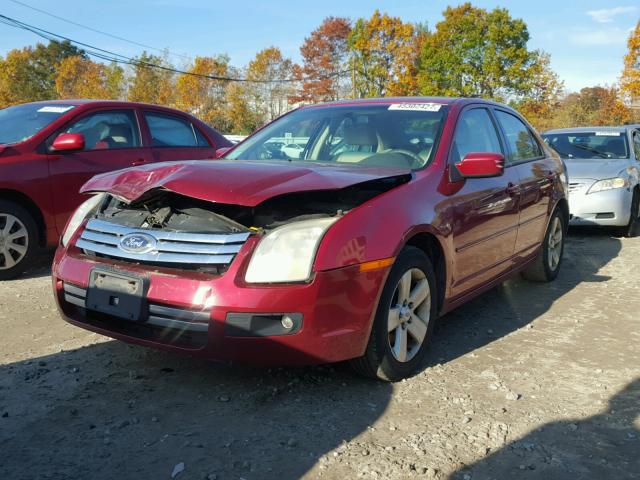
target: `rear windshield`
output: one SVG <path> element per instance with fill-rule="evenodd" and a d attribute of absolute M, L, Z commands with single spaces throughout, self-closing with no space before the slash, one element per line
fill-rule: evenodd
<path fill-rule="evenodd" d="M 0 110 L 0 144 L 9 144 L 18 143 L 27 140 L 74 107 L 73 105 L 53 104 L 27 104 L 23 105 L 17 105 Z"/>
<path fill-rule="evenodd" d="M 242 143 L 228 154 L 227 158 L 239 160 L 271 160 L 294 161 L 347 165 L 357 167 L 367 166 L 420 169 L 431 161 L 440 134 L 447 109 L 445 105 L 429 103 L 408 104 L 312 107 L 298 110 L 282 117 Z"/>
<path fill-rule="evenodd" d="M 625 132 L 610 131 L 595 131 L 591 132 L 559 133 L 544 134 L 543 138 L 548 145 L 558 152 L 561 157 L 570 159 L 574 158 L 581 159 L 612 159 L 629 158 L 629 152 L 627 140 Z"/>

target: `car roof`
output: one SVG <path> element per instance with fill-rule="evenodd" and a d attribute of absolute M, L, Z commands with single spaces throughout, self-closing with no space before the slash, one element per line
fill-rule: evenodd
<path fill-rule="evenodd" d="M 91 107 L 130 107 L 128 108 L 134 107 L 160 109 L 170 111 L 179 112 L 179 110 L 164 106 L 146 103 L 122 101 L 118 100 L 106 100 L 98 99 L 100 100 L 88 99 L 58 99 L 54 100 L 48 100 L 24 103 L 26 104 L 41 105 L 67 105 Z"/>
<path fill-rule="evenodd" d="M 577 133 L 596 132 L 594 131 L 603 132 L 625 132 L 629 130 L 635 128 L 626 124 L 625 126 L 601 126 L 579 127 L 567 128 L 553 129 L 543 132 L 543 135 L 547 134 L 570 133 Z"/>
<path fill-rule="evenodd" d="M 329 107 L 336 106 L 365 105 L 387 104 L 400 103 L 435 103 L 445 105 L 476 103 L 483 103 L 502 106 L 508 108 L 507 106 L 487 99 L 471 97 L 436 97 L 414 96 L 405 96 L 403 97 L 383 97 L 356 99 L 346 99 L 323 103 L 303 106 L 301 108 Z"/>

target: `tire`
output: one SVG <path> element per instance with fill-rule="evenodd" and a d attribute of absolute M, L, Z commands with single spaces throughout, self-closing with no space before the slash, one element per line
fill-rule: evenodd
<path fill-rule="evenodd" d="M 398 256 L 388 276 L 380 298 L 366 350 L 363 356 L 350 361 L 352 367 L 359 374 L 376 379 L 394 382 L 410 376 L 419 366 L 427 351 L 437 317 L 437 303 L 436 278 L 432 264 L 428 256 L 420 249 L 409 246 L 404 248 Z M 422 299 L 414 305 L 409 299 L 416 298 Z"/>
<path fill-rule="evenodd" d="M 36 223 L 28 211 L 18 204 L 10 201 L 0 200 L 0 280 L 12 279 L 18 276 L 30 267 L 38 250 L 38 231 Z"/>
<path fill-rule="evenodd" d="M 630 219 L 628 225 L 619 228 L 619 235 L 625 237 L 633 237 L 637 235 L 640 228 L 640 190 L 636 188 L 633 193 L 630 216 Z"/>
<path fill-rule="evenodd" d="M 554 280 L 557 276 L 561 266 L 567 228 L 565 218 L 560 210 L 556 209 L 552 215 L 540 249 L 538 254 L 534 261 L 522 272 L 522 276 L 528 280 L 538 282 L 549 282 Z"/>

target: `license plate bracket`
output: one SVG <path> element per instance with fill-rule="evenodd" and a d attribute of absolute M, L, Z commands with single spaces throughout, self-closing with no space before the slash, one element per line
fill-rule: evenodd
<path fill-rule="evenodd" d="M 86 308 L 98 312 L 107 314 L 130 321 L 143 322 L 147 320 L 147 309 L 146 295 L 148 282 L 145 278 L 104 269 L 94 269 L 90 272 L 89 285 L 86 298 Z"/>

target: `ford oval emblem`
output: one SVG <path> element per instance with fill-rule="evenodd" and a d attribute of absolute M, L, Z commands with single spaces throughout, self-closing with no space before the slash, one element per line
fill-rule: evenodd
<path fill-rule="evenodd" d="M 153 236 L 142 233 L 133 233 L 124 236 L 120 241 L 119 248 L 124 251 L 130 253 L 137 253 L 141 254 L 150 252 L 156 249 L 157 241 Z"/>

